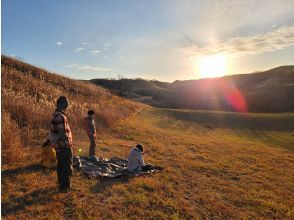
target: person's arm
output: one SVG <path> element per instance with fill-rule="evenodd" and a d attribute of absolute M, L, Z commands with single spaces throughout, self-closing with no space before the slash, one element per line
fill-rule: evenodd
<path fill-rule="evenodd" d="M 95 120 L 93 118 L 94 131 L 93 135 L 96 140 L 96 129 Z"/>
<path fill-rule="evenodd" d="M 92 133 L 89 127 L 89 122 L 87 118 L 85 118 L 84 121 L 84 127 L 86 131 L 88 136 L 90 137 L 92 134 Z"/>
<path fill-rule="evenodd" d="M 145 164 L 144 159 L 142 154 L 140 154 L 139 157 L 139 163 L 141 167 L 145 166 Z"/>

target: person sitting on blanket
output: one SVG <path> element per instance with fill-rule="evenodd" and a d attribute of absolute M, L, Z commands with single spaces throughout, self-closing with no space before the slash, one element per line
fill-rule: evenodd
<path fill-rule="evenodd" d="M 145 172 L 153 169 L 153 165 L 149 164 L 146 165 L 144 161 L 143 155 L 144 149 L 143 145 L 139 144 L 137 144 L 136 147 L 132 148 L 129 154 L 128 159 L 128 171 L 131 172 L 141 172 L 141 171 Z"/>

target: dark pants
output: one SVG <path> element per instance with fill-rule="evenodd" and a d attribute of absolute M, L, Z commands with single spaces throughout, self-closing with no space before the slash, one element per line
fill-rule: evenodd
<path fill-rule="evenodd" d="M 89 137 L 90 143 L 89 152 L 89 156 L 95 156 L 96 141 L 94 136 L 92 135 L 90 136 Z"/>
<path fill-rule="evenodd" d="M 146 172 L 154 169 L 154 166 L 151 164 L 147 164 L 143 166 L 142 165 L 142 170 L 140 171 Z"/>
<path fill-rule="evenodd" d="M 72 175 L 73 170 L 72 167 L 72 157 L 73 159 L 72 149 L 68 147 L 62 147 L 56 151 L 57 165 L 57 174 L 59 186 L 60 189 L 66 189 L 70 188 L 70 178 Z"/>

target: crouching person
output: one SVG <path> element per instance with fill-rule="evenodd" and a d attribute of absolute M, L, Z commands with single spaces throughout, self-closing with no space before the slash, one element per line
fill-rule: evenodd
<path fill-rule="evenodd" d="M 43 167 L 51 169 L 56 167 L 56 153 L 55 148 L 51 143 L 53 142 L 50 142 L 49 137 L 46 142 L 43 143 L 42 147 L 42 151 L 41 158 L 42 158 L 40 163 Z M 49 132 L 49 134 L 48 137 L 50 134 Z"/>
<path fill-rule="evenodd" d="M 128 171 L 131 172 L 139 172 L 144 171 L 142 172 L 148 171 L 153 169 L 153 165 L 149 164 L 146 165 L 144 161 L 143 155 L 144 149 L 143 145 L 139 144 L 137 144 L 136 147 L 132 148 L 129 154 L 128 159 Z"/>
<path fill-rule="evenodd" d="M 70 178 L 72 175 L 72 160 L 73 156 L 72 149 L 73 144 L 72 141 L 72 135 L 65 112 L 69 105 L 68 100 L 64 96 L 60 96 L 57 101 L 57 108 L 53 115 L 51 123 L 51 132 L 57 137 L 56 140 L 57 140 L 55 145 L 56 149 L 57 169 L 57 173 L 59 188 L 60 192 L 67 192 L 70 188 Z"/>

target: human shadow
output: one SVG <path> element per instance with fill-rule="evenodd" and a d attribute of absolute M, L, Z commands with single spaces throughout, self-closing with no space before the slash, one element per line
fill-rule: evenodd
<path fill-rule="evenodd" d="M 13 169 L 9 169 L 1 171 L 2 178 L 4 179 L 8 177 L 12 177 L 16 175 L 23 174 L 28 174 L 30 173 L 42 171 L 46 173 L 54 171 L 54 169 L 49 169 L 42 166 L 38 164 L 33 164 L 22 167 L 15 168 Z"/>
<path fill-rule="evenodd" d="M 1 207 L 2 211 L 2 217 L 4 217 L 8 215 L 16 212 L 25 210 L 27 206 L 36 205 L 34 204 L 39 204 L 43 205 L 52 202 L 52 196 L 57 193 L 58 193 L 56 189 L 53 186 L 52 188 L 40 189 L 34 191 L 28 194 L 26 194 L 22 196 L 13 196 L 8 199 L 8 201 L 2 201 Z"/>
<path fill-rule="evenodd" d="M 130 173 L 116 177 L 112 178 L 104 177 L 100 178 L 98 182 L 93 186 L 90 188 L 91 192 L 96 193 L 100 193 L 104 191 L 109 187 L 116 184 L 123 184 L 127 183 L 134 178 L 138 177 L 149 176 L 157 173 L 163 171 L 163 168 L 161 167 L 155 166 L 155 168 L 159 171 L 155 172 L 146 172 L 134 173 Z"/>
<path fill-rule="evenodd" d="M 123 183 L 127 183 L 131 180 L 130 179 L 134 178 L 134 176 L 124 175 L 125 176 L 121 176 L 113 178 L 100 178 L 98 182 L 93 186 L 90 188 L 91 192 L 96 193 L 100 193 L 106 190 L 107 188 L 112 186 L 113 185 Z"/>

